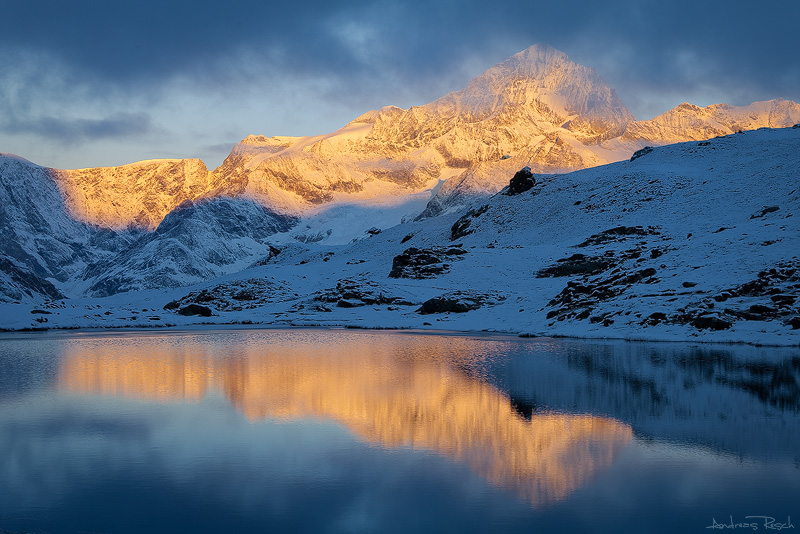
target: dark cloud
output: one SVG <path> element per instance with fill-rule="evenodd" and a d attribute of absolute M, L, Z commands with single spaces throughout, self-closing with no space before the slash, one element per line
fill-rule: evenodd
<path fill-rule="evenodd" d="M 125 139 L 134 136 L 140 136 L 153 131 L 153 124 L 151 119 L 148 115 L 141 113 L 117 113 L 111 116 L 98 119 L 51 117 L 53 116 L 17 118 L 12 116 L 0 119 L 0 127 L 6 132 L 13 134 L 24 134 L 40 136 L 56 142 L 68 145 L 74 145 L 89 141 L 115 139 Z"/>
<path fill-rule="evenodd" d="M 243 83 L 254 72 L 292 76 L 316 76 L 340 80 L 365 79 L 376 76 L 418 86 L 462 70 L 464 59 L 484 58 L 489 65 L 537 42 L 546 42 L 578 59 L 607 67 L 606 77 L 646 90 L 662 90 L 666 84 L 679 90 L 710 85 L 733 85 L 735 90 L 748 93 L 763 89 L 764 98 L 797 91 L 800 74 L 800 56 L 795 36 L 800 3 L 787 0 L 754 6 L 749 2 L 710 0 L 702 2 L 677 1 L 549 2 L 438 0 L 427 2 L 308 1 L 303 3 L 248 1 L 225 4 L 217 2 L 146 0 L 135 2 L 29 0 L 11 3 L 3 8 L 4 19 L 10 21 L 0 36 L 0 46 L 51 54 L 79 79 L 133 86 L 137 90 L 177 75 L 201 78 L 207 84 Z M 616 65 L 612 57 L 621 50 L 627 51 Z"/>

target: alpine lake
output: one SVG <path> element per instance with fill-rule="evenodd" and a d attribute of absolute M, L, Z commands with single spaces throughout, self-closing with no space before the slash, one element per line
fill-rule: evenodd
<path fill-rule="evenodd" d="M 681 343 L 647 343 L 394 331 L 229 328 L 209 330 L 8 333 L 0 335 L 0 533 L 172 533 L 601 532 L 795 531 L 800 525 L 800 349 Z"/>

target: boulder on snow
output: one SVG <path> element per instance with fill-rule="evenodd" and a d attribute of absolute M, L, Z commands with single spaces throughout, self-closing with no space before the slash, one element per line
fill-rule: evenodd
<path fill-rule="evenodd" d="M 480 302 L 476 301 L 469 301 L 461 299 L 441 297 L 437 297 L 425 301 L 417 311 L 420 314 L 446 313 L 447 312 L 462 313 L 474 310 L 480 308 Z"/>
<path fill-rule="evenodd" d="M 392 269 L 389 274 L 389 278 L 413 278 L 417 279 L 432 278 L 449 271 L 450 263 L 444 263 L 458 260 L 468 252 L 458 244 L 451 246 L 443 247 L 432 247 L 425 249 L 420 249 L 413 247 L 407 249 L 400 255 L 396 256 L 393 260 Z"/>
<path fill-rule="evenodd" d="M 507 189 L 504 194 L 510 196 L 516 195 L 522 193 L 531 189 L 536 183 L 535 179 L 530 168 L 526 166 L 515 174 L 510 181 Z"/>
<path fill-rule="evenodd" d="M 422 315 L 428 314 L 445 313 L 463 313 L 479 309 L 484 305 L 493 305 L 506 299 L 502 295 L 487 293 L 481 293 L 456 291 L 436 297 L 430 299 L 424 302 L 415 312 Z"/>
<path fill-rule="evenodd" d="M 761 218 L 768 214 L 779 210 L 781 208 L 778 206 L 764 206 L 758 213 L 751 215 L 750 219 Z"/>
<path fill-rule="evenodd" d="M 588 274 L 597 274 L 617 264 L 611 256 L 602 256 L 592 257 L 576 253 L 569 257 L 557 260 L 557 264 L 542 269 L 536 273 L 536 278 L 574 276 Z"/>

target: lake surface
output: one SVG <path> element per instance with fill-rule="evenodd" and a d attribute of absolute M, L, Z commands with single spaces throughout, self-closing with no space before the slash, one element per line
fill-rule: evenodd
<path fill-rule="evenodd" d="M 221 532 L 643 532 L 773 531 L 781 525 L 794 533 L 800 525 L 800 350 L 733 346 L 655 344 L 343 330 L 230 330 L 204 331 L 7 334 L 0 336 L 0 531 L 62 533 Z"/>

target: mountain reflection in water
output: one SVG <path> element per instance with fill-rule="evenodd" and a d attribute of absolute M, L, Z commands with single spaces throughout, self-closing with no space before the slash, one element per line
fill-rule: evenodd
<path fill-rule="evenodd" d="M 328 333 L 323 346 L 311 335 L 289 339 L 274 336 L 269 343 L 248 342 L 216 347 L 199 341 L 170 345 L 158 337 L 70 344 L 63 355 L 58 375 L 59 389 L 73 393 L 115 395 L 162 402 L 198 400 L 211 391 L 220 391 L 249 420 L 323 418 L 337 421 L 365 441 L 385 447 L 410 447 L 432 451 L 469 466 L 474 472 L 496 486 L 512 490 L 536 506 L 561 500 L 590 479 L 595 472 L 609 466 L 619 451 L 632 440 L 632 428 L 613 419 L 595 416 L 535 413 L 525 418 L 515 409 L 509 397 L 481 378 L 475 364 L 492 355 L 474 354 L 466 339 L 398 336 L 332 336 Z"/>

